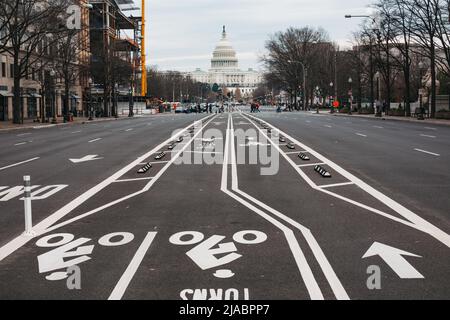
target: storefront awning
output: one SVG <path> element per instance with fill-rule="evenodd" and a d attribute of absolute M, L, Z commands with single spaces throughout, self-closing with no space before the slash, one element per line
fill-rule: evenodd
<path fill-rule="evenodd" d="M 78 99 L 76 100 L 81 99 L 78 95 L 71 95 L 72 100 L 73 99 Z"/>
<path fill-rule="evenodd" d="M 11 93 L 7 91 L 0 91 L 0 96 L 5 97 L 12 97 L 15 96 Z"/>
<path fill-rule="evenodd" d="M 40 94 L 36 93 L 31 93 L 31 95 L 30 93 L 31 97 L 36 98 L 42 98 L 42 96 Z"/>

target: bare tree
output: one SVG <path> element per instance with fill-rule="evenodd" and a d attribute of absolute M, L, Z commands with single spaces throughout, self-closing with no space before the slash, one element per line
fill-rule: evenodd
<path fill-rule="evenodd" d="M 411 80 L 412 50 L 412 34 L 411 29 L 414 22 L 412 13 L 404 0 L 380 0 L 377 6 L 379 8 L 381 16 L 385 19 L 389 17 L 391 21 L 392 35 L 390 40 L 395 52 L 391 56 L 397 66 L 401 69 L 404 80 L 404 98 L 406 114 L 409 117 L 411 113 Z"/>
<path fill-rule="evenodd" d="M 326 32 L 322 29 L 315 29 L 308 27 L 299 29 L 290 27 L 284 32 L 280 32 L 271 37 L 266 43 L 267 54 L 261 58 L 267 70 L 269 80 L 278 82 L 281 87 L 295 98 L 294 103 L 296 108 L 298 108 L 297 99 L 300 87 L 302 90 L 304 101 L 304 107 L 308 108 L 309 92 L 312 92 L 311 88 L 316 85 L 313 78 L 317 76 L 316 71 L 321 71 L 316 69 L 324 64 L 316 63 L 329 55 L 328 49 L 324 50 L 324 43 L 329 43 L 329 38 Z M 307 82 L 306 87 L 304 83 L 306 79 L 314 81 L 312 82 Z"/>
<path fill-rule="evenodd" d="M 437 56 L 437 47 L 438 27 L 440 19 L 440 11 L 439 0 L 403 0 L 405 6 L 410 13 L 411 13 L 413 22 L 409 28 L 409 32 L 413 35 L 414 41 L 420 45 L 418 53 L 430 60 L 431 82 L 431 90 L 430 115 L 434 119 L 436 111 L 436 85 L 438 61 Z"/>
<path fill-rule="evenodd" d="M 68 3 L 64 0 L 54 0 L 50 1 L 38 0 L 9 0 L 0 2 L 0 17 L 6 17 L 3 23 L 3 28 L 7 30 L 8 36 L 7 43 L 1 46 L 1 51 L 10 55 L 13 59 L 13 76 L 14 80 L 13 99 L 13 122 L 17 124 L 23 122 L 23 117 L 21 105 L 21 81 L 24 77 L 28 76 L 31 68 L 38 63 L 47 63 L 50 61 L 42 58 L 50 54 L 51 50 L 55 49 L 54 44 L 60 33 L 65 27 L 58 18 L 67 8 Z"/>

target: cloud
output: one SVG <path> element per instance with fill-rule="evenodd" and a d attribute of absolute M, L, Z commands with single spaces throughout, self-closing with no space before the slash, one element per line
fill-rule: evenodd
<path fill-rule="evenodd" d="M 371 0 L 223 0 L 219 2 L 211 0 L 152 0 L 147 3 L 147 40 L 149 65 L 158 65 L 160 69 L 172 69 L 185 70 L 194 66 L 208 70 L 213 49 L 220 38 L 222 27 L 225 23 L 231 40 L 235 49 L 238 53 L 241 69 L 258 67 L 258 58 L 264 51 L 264 45 L 269 36 L 290 26 L 299 27 L 305 26 L 322 27 L 329 32 L 331 39 L 335 40 L 342 46 L 348 47 L 352 32 L 357 29 L 362 20 L 355 19 L 349 20 L 344 18 L 344 14 L 368 14 Z M 138 6 L 141 1 L 135 1 Z"/>

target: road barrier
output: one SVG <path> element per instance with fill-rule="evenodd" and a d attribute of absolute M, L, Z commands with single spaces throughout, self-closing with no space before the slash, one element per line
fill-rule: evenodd
<path fill-rule="evenodd" d="M 152 168 L 152 164 L 148 163 L 137 171 L 139 172 L 137 173 L 143 174 L 145 173 Z"/>
<path fill-rule="evenodd" d="M 318 165 L 316 166 L 315 166 L 314 170 L 319 173 L 322 177 L 326 178 L 330 178 L 332 177 L 330 173 L 325 169 L 322 166 Z"/>
<path fill-rule="evenodd" d="M 164 152 L 160 152 L 156 154 L 155 159 L 156 160 L 160 160 L 165 157 L 166 153 Z"/>
<path fill-rule="evenodd" d="M 301 153 L 297 156 L 300 156 L 298 157 L 304 161 L 309 161 L 310 159 L 311 158 L 307 155 L 303 153 Z"/>

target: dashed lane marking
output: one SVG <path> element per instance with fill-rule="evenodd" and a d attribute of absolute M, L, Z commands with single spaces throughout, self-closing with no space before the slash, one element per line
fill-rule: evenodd
<path fill-rule="evenodd" d="M 10 165 L 0 168 L 0 171 L 4 170 L 17 166 L 27 163 L 40 159 L 40 157 L 36 157 L 34 158 L 20 162 Z"/>
<path fill-rule="evenodd" d="M 436 138 L 436 136 L 430 135 L 422 134 L 419 136 L 423 137 L 432 138 Z"/>
<path fill-rule="evenodd" d="M 435 153 L 428 151 L 420 149 L 415 148 L 414 150 L 419 152 L 431 155 L 438 157 L 440 157 L 440 154 Z"/>

